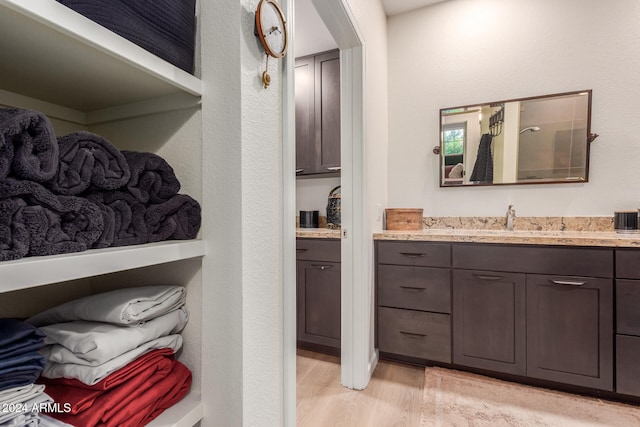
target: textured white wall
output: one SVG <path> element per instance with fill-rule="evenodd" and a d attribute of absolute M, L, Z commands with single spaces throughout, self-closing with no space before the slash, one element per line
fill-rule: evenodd
<path fill-rule="evenodd" d="M 569 216 L 611 215 L 614 210 L 640 208 L 639 196 L 632 189 L 640 186 L 640 147 L 637 129 L 640 113 L 636 106 L 640 88 L 637 72 L 640 67 L 640 32 L 637 25 L 640 3 L 634 0 L 621 0 L 614 2 L 574 0 L 457 0 L 438 4 L 410 13 L 391 17 L 388 22 L 389 69 L 389 204 L 395 207 L 422 207 L 428 216 L 491 216 L 504 214 L 508 203 L 514 203 L 520 216 Z M 601 135 L 591 146 L 590 183 L 569 184 L 439 189 L 438 184 L 438 157 L 432 154 L 432 148 L 438 144 L 438 113 L 440 108 L 576 90 L 593 89 L 592 131 Z"/>
<path fill-rule="evenodd" d="M 203 263 L 203 395 L 206 411 L 202 426 L 282 426 L 283 415 L 282 386 L 282 182 L 282 126 L 281 65 L 279 61 L 270 61 L 272 84 L 268 91 L 262 88 L 260 76 L 264 69 L 265 55 L 253 33 L 254 13 L 258 0 L 226 0 L 214 2 L 202 2 L 200 19 L 202 51 L 201 61 L 202 75 L 205 86 L 202 111 L 204 149 L 203 154 L 203 190 L 204 212 L 203 225 L 208 251 Z"/>

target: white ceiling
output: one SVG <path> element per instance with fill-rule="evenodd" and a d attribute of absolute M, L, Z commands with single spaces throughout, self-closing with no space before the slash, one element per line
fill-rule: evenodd
<path fill-rule="evenodd" d="M 294 56 L 298 57 L 334 49 L 338 46 L 337 45 L 319 16 L 311 0 L 295 0 L 295 14 L 294 27 L 295 41 Z M 381 0 L 384 9 L 387 16 L 390 16 L 414 10 L 433 4 L 447 0 Z"/>
<path fill-rule="evenodd" d="M 387 16 L 390 16 L 410 11 L 424 7 L 433 4 L 441 2 L 446 0 L 382 0 L 383 7 Z"/>

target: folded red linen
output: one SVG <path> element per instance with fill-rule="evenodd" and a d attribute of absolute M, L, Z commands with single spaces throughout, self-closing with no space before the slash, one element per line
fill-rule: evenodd
<path fill-rule="evenodd" d="M 67 379 L 48 380 L 46 391 L 57 402 L 71 404 L 71 411 L 67 413 L 50 413 L 49 415 L 68 424 L 79 427 L 107 426 L 120 427 L 138 427 L 148 423 L 166 409 L 181 400 L 190 390 L 192 375 L 187 367 L 165 354 L 150 358 L 154 363 L 147 363 L 143 369 L 136 369 L 136 375 L 128 375 L 126 379 L 108 389 L 89 390 L 86 385 L 82 388 L 58 384 L 49 384 L 53 382 L 65 382 L 76 381 Z"/>

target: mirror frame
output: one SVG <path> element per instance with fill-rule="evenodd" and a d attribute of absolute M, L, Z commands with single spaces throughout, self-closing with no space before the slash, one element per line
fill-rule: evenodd
<path fill-rule="evenodd" d="M 491 186 L 516 185 L 553 184 L 563 184 L 584 183 L 589 182 L 590 145 L 599 135 L 591 132 L 592 96 L 592 89 L 580 90 L 520 98 L 471 104 L 453 107 L 441 108 L 439 111 L 439 145 L 433 148 L 433 153 L 439 155 L 439 188 L 471 188 L 480 186 L 484 187 Z M 511 102 L 518 102 L 572 95 L 576 95 L 584 93 L 588 95 L 587 108 L 586 148 L 585 168 L 584 179 L 576 180 L 546 180 L 523 182 L 516 182 L 486 183 L 481 182 L 470 184 L 458 183 L 444 184 L 444 135 L 443 112 L 455 109 L 475 109 L 495 104 L 503 104 Z"/>

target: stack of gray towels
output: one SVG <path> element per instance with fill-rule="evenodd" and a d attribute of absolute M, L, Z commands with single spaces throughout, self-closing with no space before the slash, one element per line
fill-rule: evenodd
<path fill-rule="evenodd" d="M 140 244 L 168 240 L 194 239 L 201 225 L 201 209 L 199 203 L 188 195 L 179 194 L 180 184 L 171 166 L 157 154 L 128 151 L 120 151 L 104 138 L 96 134 L 81 131 L 57 138 L 48 118 L 40 112 L 15 108 L 0 108 L 0 261 L 19 259 L 26 256 L 39 256 L 83 251 L 88 249 Z"/>

